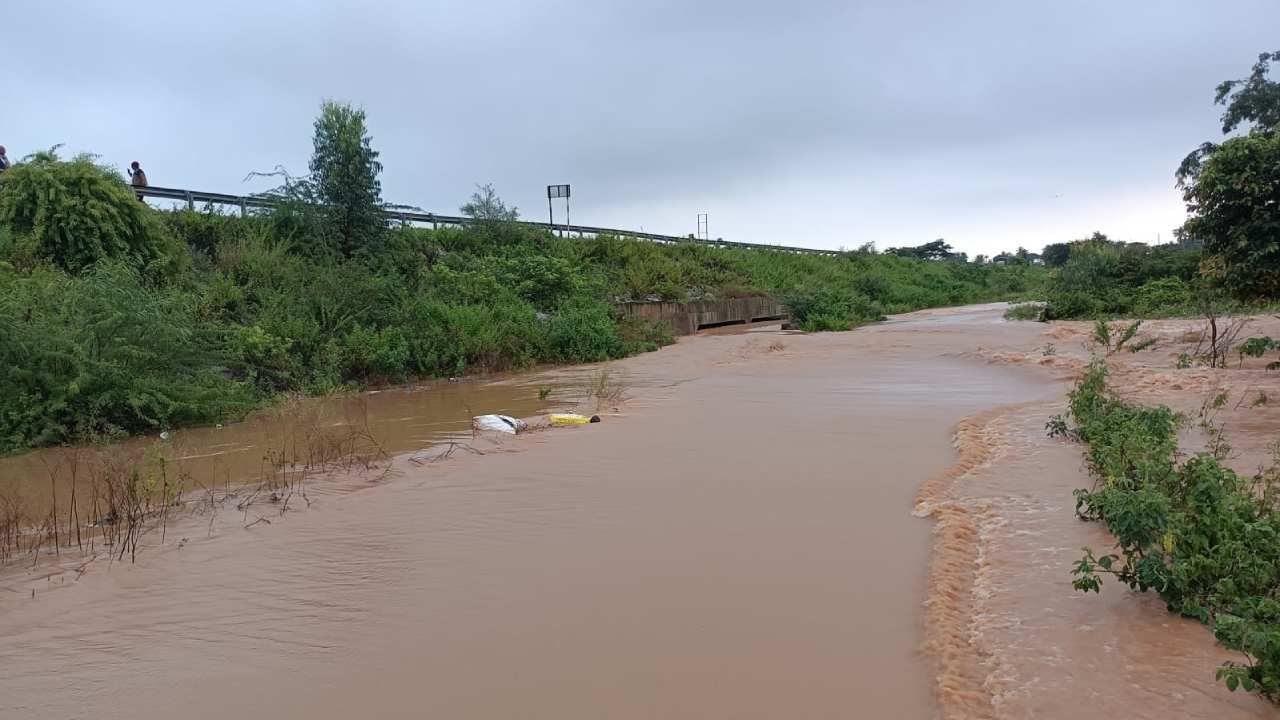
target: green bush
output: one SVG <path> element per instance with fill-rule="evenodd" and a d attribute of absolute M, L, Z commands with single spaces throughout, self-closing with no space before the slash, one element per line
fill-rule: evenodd
<path fill-rule="evenodd" d="M 846 315 L 840 312 L 819 312 L 808 315 L 798 326 L 806 332 L 835 332 L 851 330 L 854 322 Z"/>
<path fill-rule="evenodd" d="M 62 161 L 51 151 L 34 155 L 9 169 L 0 184 L 0 223 L 12 237 L 10 252 L 23 251 L 33 257 L 49 261 L 72 273 L 81 272 L 100 260 L 113 259 L 142 267 L 167 259 L 166 237 L 153 212 L 140 202 L 115 171 L 95 163 L 90 156 L 81 155 L 69 161 Z"/>
<path fill-rule="evenodd" d="M 1041 320 L 1044 312 L 1044 306 L 1037 303 L 1024 303 L 1011 306 L 1004 314 L 1005 319 L 1017 321 Z"/>
<path fill-rule="evenodd" d="M 245 219 L 217 212 L 212 209 L 204 211 L 178 210 L 158 214 L 170 234 L 185 241 L 190 248 L 211 258 L 215 256 L 219 248 L 245 238 L 265 221 L 258 219 Z"/>
<path fill-rule="evenodd" d="M 0 271 L 0 379 L 0 452 L 105 434 L 151 432 L 174 426 L 213 422 L 248 410 L 257 401 L 250 385 L 230 378 L 226 336 L 218 329 L 196 323 L 189 295 L 147 288 L 137 270 L 119 263 L 102 262 L 77 278 L 51 268 L 39 268 L 26 276 Z"/>
<path fill-rule="evenodd" d="M 1200 253 L 1173 245 L 1151 246 L 1114 242 L 1096 232 L 1092 239 L 1070 243 L 1070 254 L 1064 265 L 1054 271 L 1048 288 L 1046 317 L 1050 319 L 1093 319 L 1109 317 L 1160 317 L 1189 312 L 1192 303 L 1191 282 L 1197 277 Z"/>
<path fill-rule="evenodd" d="M 1273 699 L 1280 695 L 1280 497 L 1280 470 L 1273 468 L 1246 478 L 1221 465 L 1222 443 L 1214 443 L 1218 454 L 1201 452 L 1179 463 L 1176 435 L 1183 419 L 1167 408 L 1134 406 L 1108 392 L 1105 365 L 1098 362 L 1089 369 L 1070 394 L 1069 418 L 1050 421 L 1051 432 L 1068 434 L 1087 443 L 1089 467 L 1097 482 L 1092 490 L 1076 490 L 1076 510 L 1082 519 L 1103 521 L 1115 537 L 1117 553 L 1098 555 L 1088 548 L 1074 569 L 1076 589 L 1098 592 L 1104 575 L 1112 575 L 1136 591 L 1157 591 L 1170 610 L 1210 626 L 1221 645 L 1244 654 L 1245 663 L 1229 662 L 1218 668 L 1216 676 L 1232 690 L 1242 687 Z"/>
<path fill-rule="evenodd" d="M 637 317 L 628 317 L 618 321 L 618 332 L 623 342 L 625 355 L 631 355 L 653 351 L 675 342 L 674 331 L 668 323 L 661 321 L 651 321 Z"/>
<path fill-rule="evenodd" d="M 1193 313 L 1194 298 L 1191 286 L 1180 277 L 1167 277 L 1146 282 L 1137 289 L 1134 296 L 1132 307 L 1135 314 L 1142 317 L 1157 317 Z"/>
<path fill-rule="evenodd" d="M 784 295 L 783 299 L 792 319 L 800 328 L 810 332 L 847 330 L 856 325 L 882 320 L 884 315 L 880 306 L 865 296 L 854 292 L 831 288 L 820 287 L 802 289 Z"/>
<path fill-rule="evenodd" d="M 618 332 L 609 306 L 598 302 L 581 302 L 561 309 L 551 317 L 547 331 L 548 345 L 552 360 L 559 362 L 597 362 L 625 356 L 625 346 Z"/>

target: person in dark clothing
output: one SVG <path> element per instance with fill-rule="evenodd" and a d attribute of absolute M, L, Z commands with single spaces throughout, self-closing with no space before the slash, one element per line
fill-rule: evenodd
<path fill-rule="evenodd" d="M 0 173 L 6 171 L 12 165 L 7 157 L 5 146 L 0 145 Z"/>
<path fill-rule="evenodd" d="M 131 181 L 131 185 L 136 188 L 144 188 L 148 186 L 147 176 L 141 167 L 138 161 L 133 161 L 128 171 Z M 137 192 L 137 199 L 141 202 L 145 202 L 143 195 Z"/>
<path fill-rule="evenodd" d="M 148 186 L 147 176 L 141 167 L 138 161 L 133 161 L 128 172 L 131 179 L 131 184 L 135 187 L 142 187 L 144 188 Z"/>

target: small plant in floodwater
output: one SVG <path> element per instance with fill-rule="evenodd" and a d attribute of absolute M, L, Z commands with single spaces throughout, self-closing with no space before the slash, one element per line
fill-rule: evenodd
<path fill-rule="evenodd" d="M 271 522 L 261 516 L 249 522 L 250 509 L 268 502 L 280 516 L 303 501 L 308 505 L 307 480 L 328 471 L 348 472 L 389 471 L 388 456 L 371 431 L 368 407 L 364 399 L 356 396 L 343 404 L 344 422 L 334 424 L 319 411 L 319 406 L 294 397 L 285 399 L 277 410 L 283 432 L 265 448 L 258 484 L 233 488 L 229 475 L 223 488 L 202 485 L 193 488 L 191 475 L 181 458 L 184 449 L 167 442 L 146 446 L 110 444 L 97 437 L 86 438 L 96 443 L 61 451 L 44 465 L 49 478 L 49 509 L 33 513 L 21 494 L 0 484 L 0 563 L 23 553 L 35 560 L 43 553 L 60 554 L 68 548 L 78 548 L 92 558 L 104 545 L 111 560 L 134 559 L 150 533 L 162 544 L 177 512 L 208 513 L 210 535 L 215 516 L 222 507 L 230 505 L 244 512 L 246 525 Z"/>
<path fill-rule="evenodd" d="M 1042 356 L 1047 357 L 1051 357 L 1056 355 L 1056 346 L 1051 342 L 1042 347 Z"/>
<path fill-rule="evenodd" d="M 1205 325 L 1202 329 L 1192 356 L 1212 368 L 1226 368 L 1229 350 L 1248 322 L 1248 317 L 1223 315 L 1209 302 L 1203 311 L 1205 318 Z"/>
<path fill-rule="evenodd" d="M 1104 319 L 1095 321 L 1092 339 L 1094 344 L 1102 347 L 1107 357 L 1125 348 L 1133 354 L 1153 347 L 1159 340 L 1155 337 L 1143 337 L 1138 334 L 1144 321 L 1138 319 L 1127 325 L 1119 325 L 1113 329 Z"/>
<path fill-rule="evenodd" d="M 538 387 L 538 397 L 539 401 L 544 401 L 548 399 L 553 392 L 553 388 L 548 385 L 543 385 Z"/>
<path fill-rule="evenodd" d="M 624 399 L 626 388 L 617 379 L 611 369 L 606 367 L 599 370 L 593 378 L 588 390 L 588 399 L 594 398 L 597 410 L 620 403 Z"/>
<path fill-rule="evenodd" d="M 1176 366 L 1177 369 L 1187 369 L 1191 367 L 1192 363 L 1192 357 L 1189 353 L 1183 352 L 1178 355 Z"/>
<path fill-rule="evenodd" d="M 783 342 L 776 340 L 768 344 L 767 350 L 770 352 L 778 352 L 784 350 L 786 346 Z"/>
<path fill-rule="evenodd" d="M 1273 350 L 1280 350 L 1280 341 L 1275 340 L 1268 336 L 1248 338 L 1237 347 L 1239 358 L 1238 367 L 1242 365 L 1244 357 L 1258 358 Z M 1280 359 L 1266 364 L 1266 370 L 1280 370 Z"/>
<path fill-rule="evenodd" d="M 1066 420 L 1063 415 L 1055 415 L 1046 422 L 1045 429 L 1048 436 L 1052 438 L 1061 437 L 1072 437 L 1072 433 Z"/>
<path fill-rule="evenodd" d="M 1217 420 L 1218 414 L 1227 403 L 1229 395 L 1226 391 L 1216 393 L 1212 398 L 1207 398 L 1202 404 L 1199 415 L 1200 419 L 1199 426 L 1207 438 L 1207 450 L 1211 456 L 1220 461 L 1224 461 L 1228 458 L 1231 448 L 1225 437 L 1225 426 Z"/>
<path fill-rule="evenodd" d="M 1109 325 L 1102 319 L 1095 321 L 1092 338 L 1093 342 L 1109 349 L 1111 342 L 1111 330 Z"/>

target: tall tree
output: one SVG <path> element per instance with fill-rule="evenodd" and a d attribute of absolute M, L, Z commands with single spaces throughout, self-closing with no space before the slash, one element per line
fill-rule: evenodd
<path fill-rule="evenodd" d="M 1227 106 L 1222 117 L 1224 134 L 1229 134 L 1243 124 L 1249 124 L 1257 128 L 1270 129 L 1280 124 L 1280 82 L 1268 79 L 1269 64 L 1274 61 L 1280 62 L 1280 51 L 1260 54 L 1248 78 L 1225 81 L 1216 86 L 1215 103 Z"/>
<path fill-rule="evenodd" d="M 479 185 L 467 203 L 460 207 L 460 211 L 466 216 L 474 219 L 486 221 L 514 221 L 519 219 L 518 207 L 508 206 L 498 195 L 492 184 Z"/>
<path fill-rule="evenodd" d="M 1181 230 L 1183 236 L 1202 241 L 1209 258 L 1204 267 L 1207 277 L 1222 281 L 1230 293 L 1242 298 L 1280 298 L 1280 132 L 1253 132 L 1248 135 L 1227 140 L 1204 161 L 1194 180 L 1183 189 L 1190 217 Z"/>
<path fill-rule="evenodd" d="M 1222 117 L 1224 135 L 1247 125 L 1247 134 L 1218 143 L 1206 142 L 1186 157 L 1175 174 L 1190 216 L 1178 233 L 1182 243 L 1202 244 L 1207 254 L 1204 268 L 1206 277 L 1223 282 L 1229 292 L 1241 298 L 1280 297 L 1280 82 L 1267 78 L 1271 62 L 1280 60 L 1279 52 L 1261 53 L 1248 78 L 1223 82 L 1216 88 L 1215 103 L 1227 107 Z"/>
<path fill-rule="evenodd" d="M 1060 267 L 1066 263 L 1070 255 L 1070 245 L 1066 243 L 1052 243 L 1045 246 L 1042 251 L 1042 258 L 1046 266 L 1051 267 Z"/>
<path fill-rule="evenodd" d="M 940 238 L 934 241 L 913 247 L 891 248 L 886 251 L 887 254 L 892 254 L 904 257 L 911 257 L 924 260 L 935 260 L 952 259 L 958 256 L 952 252 L 952 246 Z"/>
<path fill-rule="evenodd" d="M 317 199 L 326 205 L 338 232 L 342 253 L 347 256 L 377 240 L 386 228 L 379 176 L 382 170 L 378 152 L 373 149 L 367 129 L 365 112 L 346 103 L 325 101 L 314 125 L 313 154 L 309 168 Z"/>
<path fill-rule="evenodd" d="M 1251 131 L 1273 132 L 1280 123 L 1280 83 L 1268 78 L 1270 63 L 1274 61 L 1280 62 L 1280 51 L 1261 53 L 1247 78 L 1225 81 L 1216 86 L 1214 103 L 1226 107 L 1222 116 L 1222 133 L 1226 135 L 1238 129 L 1242 125 L 1248 125 Z M 1176 175 L 1178 186 L 1182 187 L 1193 182 L 1204 161 L 1220 146 L 1212 142 L 1205 142 L 1185 157 L 1178 169 Z"/>

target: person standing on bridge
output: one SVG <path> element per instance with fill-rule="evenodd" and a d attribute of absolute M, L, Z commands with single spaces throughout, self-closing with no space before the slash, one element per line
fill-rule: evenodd
<path fill-rule="evenodd" d="M 141 167 L 138 161 L 133 161 L 128 171 L 131 181 L 132 186 L 142 188 L 148 187 L 147 176 Z"/>
<path fill-rule="evenodd" d="M 131 185 L 136 188 L 144 188 L 148 186 L 148 182 L 146 174 L 140 166 L 139 162 L 134 160 L 128 170 L 131 181 Z M 137 192 L 137 197 L 140 202 L 145 202 L 142 194 Z"/>
<path fill-rule="evenodd" d="M 2 173 L 8 169 L 11 165 L 10 161 L 8 160 L 5 147 L 0 144 L 0 173 Z"/>

